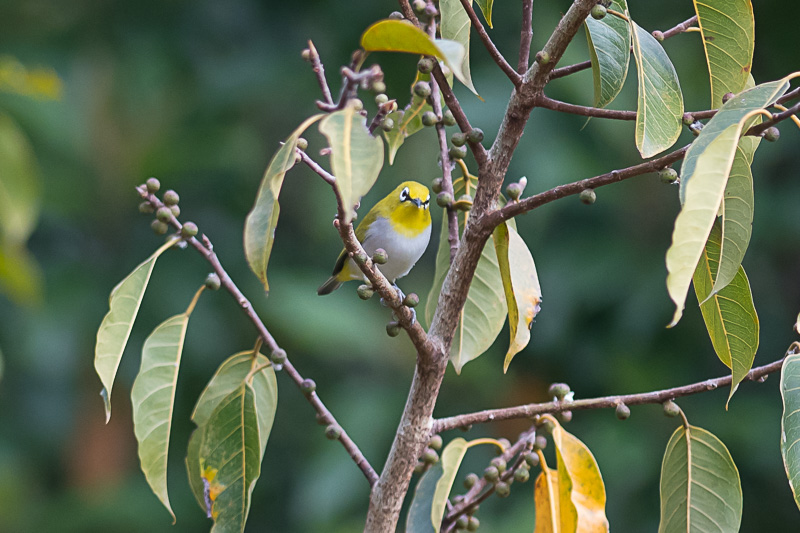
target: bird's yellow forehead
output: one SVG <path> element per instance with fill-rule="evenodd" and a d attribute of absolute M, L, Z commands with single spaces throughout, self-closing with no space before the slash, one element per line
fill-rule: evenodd
<path fill-rule="evenodd" d="M 427 187 L 415 181 L 407 181 L 400 184 L 395 190 L 396 195 L 399 195 L 404 189 L 408 188 L 408 196 L 414 199 L 418 199 L 424 202 L 429 200 L 429 191 Z"/>

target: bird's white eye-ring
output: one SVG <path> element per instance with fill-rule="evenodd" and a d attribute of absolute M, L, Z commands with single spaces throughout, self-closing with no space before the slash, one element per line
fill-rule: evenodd
<path fill-rule="evenodd" d="M 408 200 L 409 198 L 409 191 L 408 187 L 405 187 L 401 192 L 399 196 L 400 201 L 403 202 Z"/>

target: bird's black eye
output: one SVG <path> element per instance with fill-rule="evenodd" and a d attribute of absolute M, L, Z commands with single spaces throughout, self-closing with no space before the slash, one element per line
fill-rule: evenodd
<path fill-rule="evenodd" d="M 403 202 L 408 200 L 409 198 L 409 191 L 408 186 L 401 191 L 401 192 L 399 196 L 400 201 Z"/>

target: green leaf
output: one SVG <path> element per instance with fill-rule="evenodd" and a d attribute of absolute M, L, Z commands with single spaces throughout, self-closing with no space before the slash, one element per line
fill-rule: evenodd
<path fill-rule="evenodd" d="M 460 0 L 440 0 L 439 5 L 441 16 L 441 22 L 440 29 L 442 38 L 458 43 L 463 50 L 463 56 L 460 61 L 451 58 L 450 63 L 460 66 L 460 76 L 456 69 L 452 70 L 456 75 L 473 93 L 477 94 L 471 79 L 469 50 L 471 21 Z M 438 46 L 444 50 L 440 41 Z M 472 0 L 469 0 L 471 6 Z"/>
<path fill-rule="evenodd" d="M 414 95 L 411 102 L 404 110 L 397 110 L 386 116 L 395 122 L 395 127 L 391 130 L 384 133 L 388 148 L 389 165 L 393 164 L 396 154 L 400 147 L 404 143 L 405 139 L 423 129 L 421 117 L 427 111 L 432 111 L 432 107 L 427 103 L 427 99 Z"/>
<path fill-rule="evenodd" d="M 237 353 L 225 360 L 220 366 L 199 397 L 192 415 L 193 422 L 200 428 L 208 423 L 212 414 L 221 401 L 242 384 L 253 369 L 259 369 L 253 375 L 251 386 L 255 394 L 256 409 L 259 429 L 260 447 L 260 456 L 263 457 L 274 419 L 278 398 L 276 376 L 268 358 L 260 353 L 254 361 L 252 350 Z M 202 431 L 197 428 L 190 439 L 186 462 L 190 485 L 202 509 L 206 509 L 204 498 L 204 488 L 201 476 L 199 449 Z"/>
<path fill-rule="evenodd" d="M 586 18 L 586 31 L 592 67 L 594 86 L 594 107 L 604 107 L 613 101 L 622 89 L 627 76 L 630 58 L 631 30 L 630 24 L 617 16 L 607 16 L 597 21 L 592 16 Z M 623 13 L 627 11 L 627 0 L 614 0 L 610 7 L 615 10 Z"/>
<path fill-rule="evenodd" d="M 39 217 L 41 190 L 34 154 L 29 141 L 17 124 L 6 114 L 0 112 L 0 243 L 5 242 L 7 246 L 24 244 L 32 232 Z"/>
<path fill-rule="evenodd" d="M 41 303 L 43 297 L 42 276 L 41 268 L 33 257 L 23 244 L 3 243 L 0 239 L 0 291 L 4 292 L 12 301 L 21 306 L 35 306 Z"/>
<path fill-rule="evenodd" d="M 478 6 L 483 14 L 486 21 L 489 27 L 493 28 L 492 20 L 492 16 L 493 0 L 475 0 L 475 2 Z"/>
<path fill-rule="evenodd" d="M 751 0 L 693 0 L 705 50 L 710 78 L 711 92 L 711 108 L 719 108 L 722 104 L 723 95 L 730 92 L 735 94 L 744 89 L 751 69 L 754 46 L 754 18 Z"/>
<path fill-rule="evenodd" d="M 759 321 L 754 306 L 749 281 L 741 265 L 733 280 L 715 295 L 711 291 L 717 275 L 720 258 L 721 234 L 720 223 L 715 223 L 712 229 L 693 278 L 694 286 L 704 320 L 716 353 L 722 362 L 732 370 L 732 384 L 728 401 L 752 367 L 759 340 Z"/>
<path fill-rule="evenodd" d="M 596 461 L 588 447 L 573 435 L 563 429 L 560 425 L 556 425 L 553 434 L 553 441 L 556 448 L 557 461 L 560 525 L 559 531 L 576 531 L 607 532 L 609 527 L 605 512 L 606 495 L 603 481 Z"/>
<path fill-rule="evenodd" d="M 683 99 L 677 75 L 671 61 L 658 41 L 648 32 L 636 24 L 629 16 L 632 34 L 633 53 L 637 69 L 638 89 L 638 100 L 635 139 L 637 148 L 643 158 L 651 157 L 670 147 L 677 139 L 682 130 Z"/>
<path fill-rule="evenodd" d="M 508 254 L 510 266 L 510 273 L 517 311 L 515 315 L 517 321 L 504 362 L 504 372 L 506 372 L 514 356 L 528 345 L 530 338 L 530 332 L 534 318 L 538 315 L 541 308 L 541 290 L 535 264 L 531 254 L 526 244 L 513 227 L 509 225 L 509 249 Z M 509 324 L 511 324 L 511 312 L 509 306 Z"/>
<path fill-rule="evenodd" d="M 138 452 L 141 468 L 152 490 L 169 512 L 175 523 L 175 515 L 170 506 L 167 487 L 167 469 L 169 442 L 179 367 L 189 318 L 200 294 L 200 290 L 195 296 L 186 312 L 172 317 L 161 323 L 146 339 L 143 347 L 140 369 L 131 390 L 134 430 L 138 444 Z"/>
<path fill-rule="evenodd" d="M 254 390 L 246 382 L 242 383 L 221 400 L 206 423 L 197 430 L 201 434 L 198 452 L 202 479 L 211 503 L 210 514 L 214 521 L 213 533 L 241 533 L 244 529 L 250 506 L 252 490 L 260 474 L 259 433 Z"/>
<path fill-rule="evenodd" d="M 738 123 L 747 115 L 757 109 L 762 109 L 770 106 L 789 89 L 789 80 L 798 74 L 794 73 L 782 79 L 761 84 L 738 94 L 726 102 L 713 117 L 703 128 L 688 150 L 682 164 L 681 172 L 680 193 L 681 203 L 685 203 L 686 189 L 697 173 L 695 169 L 699 158 L 710 144 L 724 131 L 730 126 Z M 752 119 L 754 123 L 756 119 Z"/>
<path fill-rule="evenodd" d="M 446 508 L 446 504 L 456 476 L 467 450 L 472 445 L 462 438 L 455 438 L 449 443 L 442 452 L 440 463 L 443 471 L 437 482 L 435 491 L 432 500 L 431 512 L 429 516 L 435 532 L 439 533 L 442 521 Z"/>
<path fill-rule="evenodd" d="M 738 471 L 725 445 L 712 434 L 705 430 L 694 426 L 681 426 L 673 434 L 667 445 L 662 464 L 660 487 L 661 499 L 661 517 L 659 533 L 698 532 L 735 533 L 739 531 L 742 509 L 742 492 Z"/>
<path fill-rule="evenodd" d="M 405 533 L 434 533 L 439 530 L 434 529 L 431 518 L 431 511 L 434 495 L 438 482 L 442 475 L 443 471 L 441 464 L 438 463 L 431 466 L 423 475 L 417 483 L 412 501 L 407 514 Z"/>
<path fill-rule="evenodd" d="M 783 405 L 783 413 L 781 423 L 781 429 L 780 448 L 788 480 L 796 504 L 800 509 L 800 374 L 800 354 L 792 353 L 785 358 L 782 368 L 780 385 Z"/>
<path fill-rule="evenodd" d="M 332 171 L 336 178 L 335 185 L 342 198 L 344 211 L 344 224 L 350 223 L 355 215 L 354 207 L 371 188 L 375 182 L 382 168 L 384 155 L 383 142 L 380 137 L 371 135 L 366 125 L 366 118 L 356 111 L 355 106 L 348 106 L 344 109 L 327 115 L 319 124 L 319 130 L 327 138 L 331 151 L 331 163 Z"/>
<path fill-rule="evenodd" d="M 174 239 L 164 244 L 153 254 L 126 277 L 112 290 L 109 300 L 109 311 L 105 316 L 98 330 L 96 343 L 94 364 L 96 372 L 100 378 L 103 385 L 102 396 L 105 404 L 106 422 L 110 419 L 111 411 L 111 393 L 115 376 L 154 266 L 157 259 L 163 252 L 174 244 Z"/>
<path fill-rule="evenodd" d="M 265 291 L 269 293 L 269 286 L 267 278 L 267 268 L 274 240 L 275 232 L 280 211 L 278 200 L 286 172 L 295 165 L 295 150 L 298 138 L 309 126 L 325 115 L 319 114 L 307 119 L 289 136 L 281 147 L 272 158 L 261 181 L 254 205 L 246 219 L 244 231 L 244 246 L 246 258 L 249 266 L 263 284 Z"/>
<path fill-rule="evenodd" d="M 490 347 L 501 331 L 507 311 L 502 280 L 492 238 L 490 237 L 483 249 L 455 333 L 451 348 L 450 359 L 458 374 L 465 364 L 481 355 Z M 447 222 L 445 218 L 442 223 L 438 251 L 437 249 L 434 283 L 429 294 L 425 310 L 426 320 L 430 323 L 434 313 L 445 277 L 450 267 L 450 261 Z M 464 187 L 455 183 L 455 198 L 463 194 Z"/>

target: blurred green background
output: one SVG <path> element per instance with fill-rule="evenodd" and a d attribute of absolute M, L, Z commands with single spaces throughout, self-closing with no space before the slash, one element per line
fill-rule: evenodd
<path fill-rule="evenodd" d="M 158 263 L 116 381 L 112 421 L 105 426 L 99 384 L 92 365 L 95 337 L 111 288 L 163 241 L 149 230 L 150 218 L 139 214 L 133 187 L 152 175 L 181 194 L 182 219 L 196 222 L 302 374 L 316 379 L 321 396 L 375 466 L 382 464 L 392 440 L 414 366 L 409 341 L 385 337 L 388 314 L 376 301 L 360 302 L 352 285 L 322 299 L 314 291 L 327 277 L 341 245 L 330 223 L 336 208 L 329 187 L 302 167 L 289 172 L 281 198 L 282 210 L 270 271 L 271 293 L 267 300 L 243 259 L 241 232 L 265 166 L 281 140 L 315 108 L 319 87 L 299 53 L 311 37 L 319 50 L 336 94 L 338 67 L 347 62 L 364 28 L 397 8 L 395 2 L 153 1 L 128 2 L 9 0 L 0 2 L 0 52 L 31 68 L 53 68 L 64 84 L 60 99 L 51 101 L 0 91 L 0 110 L 15 120 L 32 144 L 41 183 L 41 217 L 28 245 L 43 272 L 42 300 L 15 302 L 0 294 L 0 342 L 5 368 L 0 386 L 0 530 L 5 532 L 200 531 L 210 525 L 190 494 L 183 465 L 193 403 L 221 360 L 253 344 L 255 332 L 225 292 L 204 294 L 190 322 L 179 385 L 170 460 L 170 494 L 178 520 L 175 527 L 138 470 L 129 398 L 143 340 L 160 321 L 183 310 L 209 269 L 194 251 L 170 251 Z M 507 375 L 502 374 L 506 332 L 487 355 L 467 365 L 460 377 L 448 369 L 436 416 L 543 400 L 550 381 L 569 382 L 578 397 L 635 392 L 674 386 L 726 373 L 712 351 L 693 295 L 679 327 L 665 330 L 673 309 L 665 289 L 664 257 L 678 208 L 677 189 L 650 175 L 598 190 L 598 203 L 588 208 L 572 196 L 519 218 L 518 225 L 537 262 L 544 298 L 529 347 L 517 356 Z M 362 528 L 369 487 L 340 446 L 326 440 L 302 394 L 281 374 L 279 409 L 251 509 L 248 531 L 356 531 Z M 778 359 L 795 337 L 791 328 L 798 310 L 800 161 L 797 128 L 786 122 L 779 144 L 763 143 L 755 159 L 756 216 L 753 241 L 745 261 L 763 330 L 756 365 Z M 743 531 L 797 531 L 800 518 L 784 475 L 779 449 L 781 403 L 775 375 L 762 385 L 744 384 L 725 412 L 726 390 L 679 401 L 692 423 L 714 432 L 728 447 L 741 472 L 744 495 Z M 607 485 L 609 522 L 616 532 L 656 531 L 659 518 L 658 480 L 662 453 L 677 421 L 663 417 L 659 406 L 635 407 L 630 421 L 618 422 L 611 411 L 579 412 L 567 427 L 593 450 Z M 536 109 L 511 167 L 509 179 L 528 176 L 528 194 L 640 162 L 633 144 L 633 124 L 584 119 Z M 776 79 L 798 68 L 794 19 L 783 1 L 756 3 L 756 82 Z M 473 47 L 473 76 L 484 103 L 459 86 L 456 91 L 473 122 L 493 138 L 512 87 L 476 41 Z M 437 174 L 434 135 L 427 129 L 408 140 L 362 205 L 370 206 L 404 178 L 430 182 Z M 671 38 L 665 46 L 677 67 L 688 110 L 708 108 L 708 81 L 698 33 Z M 531 531 L 533 524 L 532 483 L 514 486 L 508 501 L 489 500 L 478 514 L 486 531 Z M 692 3 L 631 1 L 631 15 L 647 30 L 666 29 L 692 16 Z M 496 2 L 492 36 L 515 65 L 520 2 Z M 406 104 L 416 58 L 376 53 L 386 73 L 388 94 Z M 587 71 L 553 83 L 547 94 L 576 103 L 591 104 L 591 74 Z M 533 50 L 540 48 L 568 1 L 535 3 Z M 434 242 L 418 266 L 400 285 L 425 297 L 432 281 Z M 522 421 L 474 427 L 467 436 L 516 437 L 526 424 Z M 588 58 L 582 33 L 570 47 L 561 66 Z M 633 69 L 625 90 L 612 107 L 635 109 Z M 468 456 L 462 475 L 486 465 L 490 452 L 479 449 Z M 318 135 L 308 134 L 313 148 L 322 146 Z"/>

